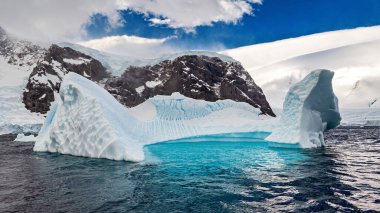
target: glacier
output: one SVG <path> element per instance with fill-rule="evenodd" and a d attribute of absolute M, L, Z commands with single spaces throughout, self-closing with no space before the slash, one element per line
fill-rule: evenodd
<path fill-rule="evenodd" d="M 367 108 L 359 109 L 352 108 L 354 109 L 347 109 L 341 110 L 342 119 L 341 124 L 343 126 L 380 126 L 380 108 L 378 107 L 371 107 Z"/>
<path fill-rule="evenodd" d="M 272 142 L 294 143 L 307 148 L 311 142 L 316 146 L 324 146 L 323 140 L 316 144 L 313 134 L 319 135 L 321 131 L 332 128 L 339 124 L 340 118 L 337 108 L 336 99 L 331 86 L 332 72 L 317 70 L 290 91 L 284 109 L 283 118 L 275 118 L 261 114 L 259 110 L 246 103 L 229 100 L 222 100 L 211 102 L 188 98 L 178 93 L 174 93 L 170 96 L 156 96 L 133 108 L 126 108 L 104 89 L 87 79 L 74 73 L 67 74 L 62 83 L 59 95 L 55 100 L 36 139 L 34 151 L 58 152 L 64 154 L 89 157 L 104 158 L 115 160 L 140 161 L 144 160 L 144 146 L 149 144 L 204 135 L 214 135 L 230 133 L 251 133 L 250 136 L 265 140 L 268 135 Z M 285 140 L 278 136 L 285 136 L 288 132 L 283 128 L 289 118 L 292 122 L 292 134 L 297 134 Z M 306 130 L 308 137 L 302 135 Z M 279 140 L 272 140 L 277 136 Z M 302 129 L 305 124 L 307 129 Z"/>
<path fill-rule="evenodd" d="M 0 134 L 8 134 L 12 133 L 15 134 L 29 132 L 33 133 L 37 133 L 41 126 L 43 122 L 43 115 L 32 113 L 27 110 L 22 102 L 22 97 L 21 95 L 26 84 L 28 76 L 29 76 L 31 67 L 26 65 L 25 67 L 16 65 L 8 64 L 5 58 L 0 56 Z"/>
<path fill-rule="evenodd" d="M 380 86 L 380 60 L 380 52 L 378 51 L 380 47 L 380 26 L 374 26 L 345 30 L 333 31 L 259 44 L 222 51 L 219 53 L 228 55 L 241 62 L 243 66 L 254 77 L 255 81 L 264 90 L 268 101 L 272 107 L 281 107 L 287 91 L 289 90 L 290 86 L 298 82 L 313 70 L 322 68 L 335 71 L 333 82 L 334 91 L 339 99 L 339 103 L 342 110 L 355 108 L 364 110 L 368 107 L 368 103 L 379 96 Z"/>

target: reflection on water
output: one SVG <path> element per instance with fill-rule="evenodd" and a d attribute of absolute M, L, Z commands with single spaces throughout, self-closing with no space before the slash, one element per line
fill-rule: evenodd
<path fill-rule="evenodd" d="M 9 211 L 46 212 L 123 212 L 127 211 L 140 212 L 166 212 L 170 211 L 201 212 L 297 211 L 311 212 L 316 211 L 355 211 L 380 209 L 380 132 L 379 128 L 359 129 L 347 129 L 341 128 L 327 134 L 326 138 L 328 146 L 324 148 L 307 150 L 291 148 L 277 148 L 261 141 L 251 142 L 213 142 L 214 138 L 203 137 L 203 143 L 161 143 L 146 147 L 147 161 L 140 163 L 132 163 L 86 158 L 55 154 L 33 153 L 31 143 L 0 142 L 0 212 Z"/>

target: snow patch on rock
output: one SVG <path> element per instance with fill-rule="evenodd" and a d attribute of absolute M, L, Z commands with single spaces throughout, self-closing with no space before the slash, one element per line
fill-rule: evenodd
<path fill-rule="evenodd" d="M 84 63 L 88 63 L 92 60 L 84 58 L 81 57 L 77 59 L 73 59 L 65 58 L 62 60 L 66 63 L 77 65 L 84 64 Z"/>
<path fill-rule="evenodd" d="M 145 86 L 142 86 L 138 87 L 135 89 L 138 94 L 141 95 L 144 90 L 145 90 Z"/>
<path fill-rule="evenodd" d="M 162 81 L 158 80 L 156 81 L 148 81 L 144 84 L 148 87 L 151 88 L 153 88 L 157 86 L 162 84 Z"/>

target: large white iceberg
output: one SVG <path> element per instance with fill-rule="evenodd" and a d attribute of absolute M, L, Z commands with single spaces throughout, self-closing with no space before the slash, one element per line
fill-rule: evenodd
<path fill-rule="evenodd" d="M 134 108 L 127 109 L 105 90 L 89 80 L 74 73 L 70 73 L 64 77 L 60 91 L 60 96 L 56 98 L 36 140 L 34 151 L 40 151 L 57 152 L 65 154 L 119 160 L 140 161 L 144 159 L 143 146 L 152 143 L 180 138 L 202 135 L 215 134 L 229 132 L 248 132 L 260 129 L 253 121 L 260 120 L 265 123 L 267 116 L 262 116 L 260 111 L 246 103 L 240 103 L 229 100 L 210 102 L 187 98 L 177 93 L 170 96 L 157 96 Z M 262 131 L 268 130 L 262 127 Z"/>
<path fill-rule="evenodd" d="M 332 84 L 333 72 L 326 70 L 316 70 L 306 76 L 303 80 L 291 87 L 285 99 L 283 106 L 283 111 L 279 125 L 274 129 L 272 134 L 266 139 L 270 141 L 293 143 L 298 143 L 304 148 L 325 146 L 324 145 L 323 131 L 337 127 L 340 123 L 341 119 L 338 106 L 338 100 L 333 91 Z"/>
<path fill-rule="evenodd" d="M 65 154 L 118 160 L 139 161 L 144 159 L 143 147 L 148 144 L 188 137 L 203 135 L 209 135 L 225 133 L 248 132 L 258 134 L 250 134 L 263 139 L 272 132 L 276 137 L 284 134 L 285 119 L 292 119 L 292 133 L 297 140 L 270 140 L 277 142 L 304 143 L 299 135 L 304 133 L 303 124 L 307 127 L 310 136 L 315 130 L 318 134 L 325 129 L 333 127 L 339 123 L 337 105 L 332 106 L 330 102 L 318 105 L 312 104 L 320 101 L 329 100 L 326 96 L 335 98 L 331 88 L 332 71 L 317 71 L 290 92 L 290 96 L 297 91 L 304 91 L 297 102 L 288 98 L 284 110 L 284 117 L 280 119 L 262 115 L 260 111 L 246 103 L 229 100 L 222 100 L 215 102 L 210 102 L 188 98 L 176 92 L 170 96 L 156 96 L 136 107 L 129 109 L 118 103 L 116 99 L 101 87 L 90 81 L 74 73 L 66 75 L 61 86 L 60 97 L 56 97 L 56 101 L 53 105 L 37 138 L 34 150 L 39 151 L 57 152 Z M 323 143 L 315 144 L 320 147 Z M 306 138 L 308 143 L 312 139 Z M 297 128 L 303 130 L 297 132 Z M 324 90 L 319 92 L 320 87 Z M 317 126 L 323 123 L 322 127 Z M 328 83 L 330 79 L 330 88 Z"/>
<path fill-rule="evenodd" d="M 70 72 L 62 83 L 60 91 L 60 97 L 56 97 L 55 101 L 51 107 L 44 124 L 39 133 L 34 148 L 35 151 L 43 151 L 56 152 L 80 156 L 136 161 L 143 160 L 143 144 L 136 135 L 136 126 L 137 120 L 126 111 L 124 107 L 120 104 L 106 91 L 94 83 L 79 75 Z"/>

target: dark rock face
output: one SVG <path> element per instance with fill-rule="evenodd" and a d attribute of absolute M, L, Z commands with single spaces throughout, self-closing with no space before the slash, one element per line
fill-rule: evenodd
<path fill-rule="evenodd" d="M 54 91 L 59 92 L 60 85 L 63 78 L 68 72 L 74 72 L 83 76 L 93 81 L 99 81 L 110 76 L 100 62 L 84 54 L 69 48 L 62 48 L 56 45 L 52 45 L 47 51 L 42 61 L 39 62 L 30 75 L 26 88 L 23 94 L 23 102 L 29 111 L 43 113 L 49 112 L 50 104 L 54 99 Z"/>
<path fill-rule="evenodd" d="M 229 99 L 247 103 L 261 110 L 263 114 L 275 116 L 262 91 L 254 82 L 250 76 L 238 62 L 223 61 L 216 57 L 189 55 L 182 56 L 153 65 L 141 67 L 129 67 L 121 77 L 111 77 L 100 62 L 85 54 L 67 47 L 60 47 L 54 44 L 47 50 L 30 42 L 11 37 L 0 26 L 0 56 L 10 64 L 24 67 L 31 72 L 29 79 L 23 94 L 23 102 L 29 111 L 43 113 L 49 112 L 51 102 L 54 101 L 54 93 L 59 91 L 62 79 L 69 72 L 75 72 L 95 82 L 107 80 L 104 87 L 121 103 L 128 107 L 133 107 L 156 95 L 170 95 L 174 92 L 178 92 L 188 97 L 210 101 L 215 101 L 223 99 Z"/>
<path fill-rule="evenodd" d="M 215 101 L 223 99 L 229 99 L 241 102 L 245 102 L 255 107 L 260 109 L 263 114 L 275 116 L 260 87 L 257 86 L 247 71 L 237 62 L 225 62 L 216 57 L 189 55 L 185 55 L 172 60 L 164 61 L 152 66 L 136 67 L 131 67 L 127 69 L 121 77 L 110 78 L 106 83 L 105 88 L 121 103 L 128 107 L 133 107 L 156 95 L 170 95 L 174 92 L 178 92 L 188 97 L 209 101 Z"/>

